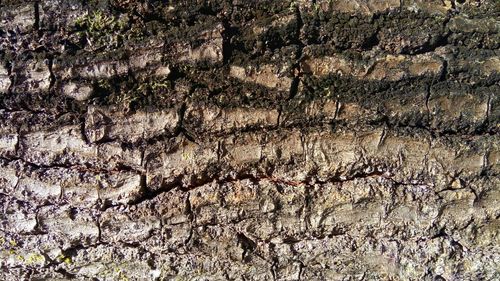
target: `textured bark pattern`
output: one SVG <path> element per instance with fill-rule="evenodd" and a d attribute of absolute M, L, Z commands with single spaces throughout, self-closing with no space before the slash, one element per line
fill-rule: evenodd
<path fill-rule="evenodd" d="M 226 280 L 500 280 L 500 245 L 500 123 L 500 3 L 496 0 L 284 0 L 234 1 L 2 0 L 0 4 L 0 256 L 1 280 Z"/>

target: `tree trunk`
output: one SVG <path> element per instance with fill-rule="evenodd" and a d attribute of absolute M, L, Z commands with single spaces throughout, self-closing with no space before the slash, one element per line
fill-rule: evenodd
<path fill-rule="evenodd" d="M 500 3 L 496 0 L 379 0 L 265 0 L 251 1 L 59 0 L 23 1 L 4 0 L 0 2 L 0 186 L 0 260 L 2 280 L 64 280 L 69 279 L 126 280 L 500 280 L 500 178 L 500 106 Z"/>

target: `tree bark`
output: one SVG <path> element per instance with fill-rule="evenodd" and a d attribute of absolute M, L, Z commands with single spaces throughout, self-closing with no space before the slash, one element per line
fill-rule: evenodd
<path fill-rule="evenodd" d="M 500 3 L 495 0 L 458 1 L 418 0 L 282 0 L 235 1 L 75 0 L 0 1 L 0 171 L 0 279 L 5 280 L 391 280 L 500 280 L 498 264 L 500 257 L 500 143 L 499 139 L 500 103 Z"/>

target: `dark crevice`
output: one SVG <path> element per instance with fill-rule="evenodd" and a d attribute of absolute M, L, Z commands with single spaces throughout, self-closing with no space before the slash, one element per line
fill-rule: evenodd
<path fill-rule="evenodd" d="M 222 143 L 223 142 L 219 141 L 217 143 L 217 162 L 220 163 L 223 156 L 223 151 L 224 153 L 223 148 Z"/>
<path fill-rule="evenodd" d="M 429 103 L 431 95 L 431 92 L 432 84 L 428 83 L 430 84 L 427 84 L 426 89 L 425 104 L 427 115 L 427 122 L 431 122 L 432 118 L 431 116 L 431 112 L 429 107 Z"/>
<path fill-rule="evenodd" d="M 242 255 L 242 260 L 247 260 L 247 257 L 256 249 L 257 245 L 253 240 L 247 237 L 247 236 L 240 232 L 237 235 L 238 242 L 240 246 L 243 250 Z"/>
<path fill-rule="evenodd" d="M 292 99 L 297 95 L 300 81 L 300 78 L 298 77 L 294 77 L 291 84 L 290 91 L 289 99 Z"/>
<path fill-rule="evenodd" d="M 145 175 L 142 175 L 141 178 L 140 182 L 141 186 L 141 195 L 133 202 L 129 204 L 132 205 L 139 205 L 144 202 L 146 202 L 152 200 L 160 195 L 164 193 L 167 193 L 176 188 L 180 185 L 182 184 L 180 176 L 167 185 L 163 185 L 159 188 L 154 190 L 149 188 L 147 185 L 147 179 Z"/>
<path fill-rule="evenodd" d="M 274 281 L 278 280 L 277 271 L 276 273 L 279 262 L 277 257 L 273 257 L 273 261 L 271 267 L 271 271 L 273 279 L 273 281 Z"/>
<path fill-rule="evenodd" d="M 230 23 L 227 19 L 224 19 L 222 25 L 223 23 L 223 28 L 222 37 L 223 41 L 222 46 L 223 64 L 227 64 L 230 63 L 233 51 L 233 47 L 231 43 L 232 38 L 237 34 L 237 32 L 236 28 L 232 27 Z"/>
<path fill-rule="evenodd" d="M 295 62 L 293 66 L 293 77 L 289 92 L 289 100 L 293 99 L 297 95 L 299 88 L 301 72 L 300 60 L 302 59 L 303 50 L 305 46 L 301 39 L 301 33 L 304 25 L 299 5 L 295 5 L 295 15 L 297 19 L 297 23 L 294 36 L 296 42 L 298 46 L 297 53 L 295 58 Z"/>
<path fill-rule="evenodd" d="M 447 32 L 449 33 L 447 33 L 443 35 L 438 35 L 437 38 L 433 38 L 428 41 L 417 49 L 405 50 L 404 48 L 401 52 L 401 54 L 408 55 L 416 55 L 429 53 L 434 52 L 440 47 L 443 47 L 448 45 L 448 39 L 451 33 Z"/>
<path fill-rule="evenodd" d="M 54 271 L 61 274 L 66 278 L 71 279 L 76 279 L 77 277 L 77 275 L 72 273 L 70 273 L 63 268 L 57 268 L 59 269 L 55 269 Z"/>
<path fill-rule="evenodd" d="M 295 181 L 276 177 L 263 173 L 252 173 L 238 172 L 230 173 L 230 175 L 224 176 L 221 174 L 215 174 L 211 176 L 202 178 L 200 180 L 189 183 L 183 181 L 184 175 L 179 175 L 176 179 L 161 187 L 155 190 L 146 190 L 140 198 L 133 203 L 133 206 L 155 198 L 161 194 L 168 192 L 176 188 L 186 192 L 190 191 L 207 184 L 215 181 L 222 185 L 232 182 L 236 182 L 245 180 L 249 180 L 257 183 L 263 180 L 267 180 L 276 185 L 300 186 L 302 185 L 306 187 L 306 199 L 304 212 L 308 212 L 307 207 L 310 203 L 307 195 L 308 187 L 312 183 L 319 184 L 340 183 L 370 178 L 383 178 L 386 180 L 392 181 L 398 185 L 422 185 L 425 183 L 408 181 L 409 182 L 398 182 L 392 179 L 393 175 L 390 173 L 377 169 L 373 169 L 369 172 L 365 172 L 366 169 L 361 168 L 347 175 L 334 175 L 324 179 L 320 179 L 314 176 L 312 176 L 303 181 Z M 430 186 L 433 184 L 427 184 Z M 202 171 L 201 173 L 206 173 Z"/>
<path fill-rule="evenodd" d="M 190 227 L 189 234 L 185 241 L 184 242 L 185 245 L 189 245 L 192 240 L 193 236 L 194 229 L 195 225 L 195 213 L 194 213 L 190 198 L 190 194 L 188 192 L 185 203 L 185 214 L 187 214 L 190 222 Z"/>
<path fill-rule="evenodd" d="M 86 119 L 85 115 L 81 115 L 80 120 L 80 127 L 82 139 L 84 140 L 87 145 L 93 144 L 92 143 L 89 139 L 86 133 Z"/>
<path fill-rule="evenodd" d="M 380 41 L 378 37 L 379 37 L 379 30 L 378 28 L 376 32 L 375 32 L 363 42 L 363 44 L 361 47 L 362 50 L 370 50 L 379 45 Z"/>
<path fill-rule="evenodd" d="M 443 68 L 441 72 L 439 77 L 439 81 L 446 81 L 446 80 L 448 73 L 448 62 L 445 58 L 445 60 L 443 60 Z"/>
<path fill-rule="evenodd" d="M 35 16 L 34 23 L 34 29 L 38 31 L 39 31 L 40 27 L 40 12 L 39 1 L 35 1 L 34 4 L 34 18 Z"/>
<path fill-rule="evenodd" d="M 279 105 L 278 110 L 278 115 L 276 124 L 276 128 L 279 128 L 282 120 L 283 109 L 283 105 Z"/>
<path fill-rule="evenodd" d="M 181 134 L 188 140 L 193 143 L 198 144 L 198 141 L 197 140 L 190 132 L 183 128 L 181 128 L 180 133 Z"/>
<path fill-rule="evenodd" d="M 302 276 L 304 272 L 304 270 L 306 267 L 306 266 L 302 261 L 298 260 L 297 262 L 299 263 L 299 267 L 298 280 L 299 281 L 303 280 L 303 276 Z"/>

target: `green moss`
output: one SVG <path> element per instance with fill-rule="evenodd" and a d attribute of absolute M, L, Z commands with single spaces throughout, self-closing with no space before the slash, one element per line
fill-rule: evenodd
<path fill-rule="evenodd" d="M 76 28 L 80 30 L 86 35 L 87 41 L 92 47 L 113 46 L 117 47 L 121 45 L 124 39 L 124 35 L 129 28 L 129 19 L 125 16 L 120 18 L 106 14 L 100 10 L 97 10 L 79 18 L 75 23 Z"/>
<path fill-rule="evenodd" d="M 165 78 L 160 79 L 156 78 L 134 80 L 126 79 L 120 79 L 102 80 L 96 81 L 95 88 L 95 97 L 97 102 L 102 105 L 115 105 L 124 108 L 134 109 L 151 106 L 156 107 L 168 107 L 174 91 L 172 81 Z"/>

